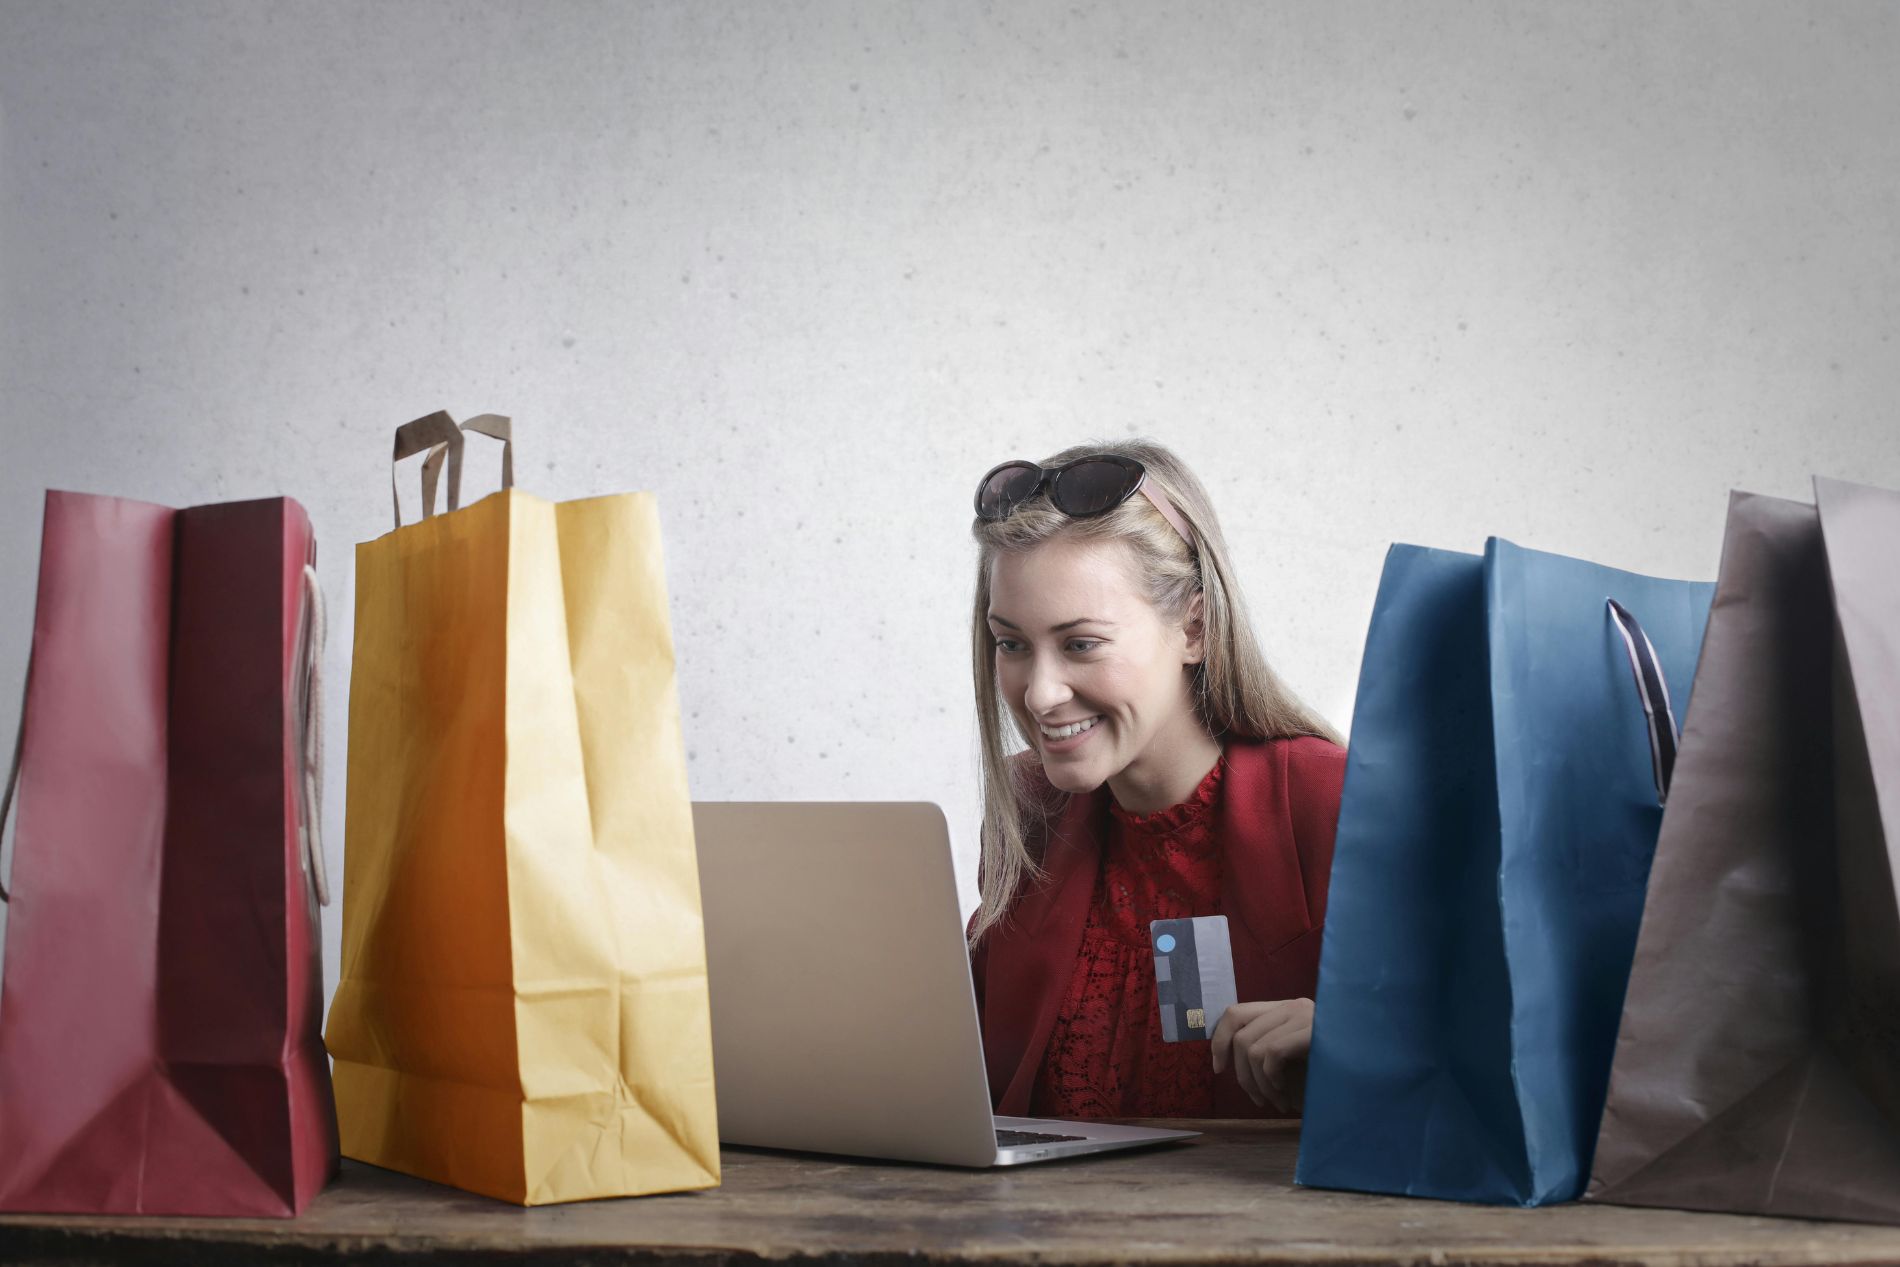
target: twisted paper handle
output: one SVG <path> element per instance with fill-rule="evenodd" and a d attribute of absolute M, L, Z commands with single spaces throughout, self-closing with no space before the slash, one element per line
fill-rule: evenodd
<path fill-rule="evenodd" d="M 394 440 L 391 471 L 392 508 L 396 527 L 402 526 L 396 469 L 402 460 L 420 453 L 431 452 L 438 447 L 446 450 L 449 474 L 448 510 L 452 512 L 458 508 L 462 449 L 462 432 L 445 411 L 438 411 L 397 427 Z M 427 518 L 433 511 L 434 474 L 424 471 L 425 497 L 422 517 Z"/>
<path fill-rule="evenodd" d="M 20 715 L 14 748 L 4 792 L 0 792 L 0 841 L 4 841 L 5 831 L 11 810 L 20 773 L 25 723 L 25 698 L 23 689 Z M 0 882 L 0 903 L 10 903 L 10 894 L 4 882 Z M 28 680 L 30 681 L 31 667 L 29 656 Z"/>
<path fill-rule="evenodd" d="M 302 686 L 295 718 L 297 737 L 297 770 L 301 789 L 300 842 L 320 906 L 329 906 L 330 898 L 321 828 L 322 775 L 323 771 L 321 663 L 327 634 L 327 622 L 317 574 L 313 566 L 305 565 L 302 578 L 305 603 L 303 638 Z"/>
<path fill-rule="evenodd" d="M 434 514 L 436 490 L 444 460 L 448 459 L 450 472 L 449 509 L 455 510 L 460 496 L 459 463 L 454 459 L 450 444 L 440 442 L 431 449 L 423 464 L 421 475 L 424 519 Z M 483 414 L 471 418 L 459 425 L 463 433 L 478 433 L 501 441 L 503 446 L 502 457 L 501 490 L 506 491 L 514 486 L 512 423 L 509 417 L 497 414 Z"/>
<path fill-rule="evenodd" d="M 1680 741 L 1680 733 L 1658 656 L 1636 617 L 1614 599 L 1606 599 L 1611 619 L 1624 643 L 1640 703 L 1644 712 L 1652 759 L 1652 771 L 1659 806 L 1665 806 Z"/>

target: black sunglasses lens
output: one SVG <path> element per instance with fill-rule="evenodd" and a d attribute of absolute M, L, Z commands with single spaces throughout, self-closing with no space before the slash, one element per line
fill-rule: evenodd
<path fill-rule="evenodd" d="M 1117 506 L 1132 494 L 1141 477 L 1141 469 L 1106 460 L 1085 460 L 1067 468 L 1055 481 L 1051 496 L 1059 509 L 1074 518 L 1101 514 Z"/>
<path fill-rule="evenodd" d="M 1034 494 L 1041 480 L 1041 472 L 1038 468 L 1026 466 L 1013 466 L 994 471 L 984 484 L 979 495 L 979 515 L 986 519 L 1000 519 L 1009 513 L 1014 507 Z"/>

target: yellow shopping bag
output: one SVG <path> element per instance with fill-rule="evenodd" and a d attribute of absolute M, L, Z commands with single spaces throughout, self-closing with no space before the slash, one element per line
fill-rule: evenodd
<path fill-rule="evenodd" d="M 350 703 L 342 977 L 327 1021 L 344 1155 L 523 1205 L 714 1187 L 720 1177 L 703 930 L 656 506 L 647 493 L 554 504 L 512 489 L 510 426 L 491 414 L 464 425 L 504 441 L 504 491 L 457 510 L 463 433 L 441 412 L 398 429 L 395 461 L 432 446 L 448 460 L 448 513 L 422 519 L 357 548 L 355 641 Z"/>

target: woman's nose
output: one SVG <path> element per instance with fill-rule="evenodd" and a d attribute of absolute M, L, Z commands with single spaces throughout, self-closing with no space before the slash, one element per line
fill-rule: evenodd
<path fill-rule="evenodd" d="M 1067 701 L 1073 694 L 1060 670 L 1061 666 L 1043 659 L 1031 664 L 1024 698 L 1025 706 L 1032 714 L 1043 715 Z"/>

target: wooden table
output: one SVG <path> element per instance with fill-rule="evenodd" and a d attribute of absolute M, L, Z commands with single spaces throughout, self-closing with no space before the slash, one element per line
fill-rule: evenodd
<path fill-rule="evenodd" d="M 0 1216 L 0 1264 L 186 1263 L 222 1267 L 256 1264 L 622 1264 L 712 1267 L 769 1262 L 811 1267 L 928 1267 L 932 1264 L 1281 1264 L 1302 1263 L 1667 1264 L 1900 1263 L 1900 1228 L 1575 1205 L 1528 1211 L 1310 1190 L 1292 1186 L 1298 1127 L 1290 1123 L 1199 1123 L 1203 1138 L 1164 1149 L 981 1172 L 728 1149 L 722 1189 L 698 1194 L 520 1209 L 353 1163 L 300 1220 L 290 1221 Z"/>

